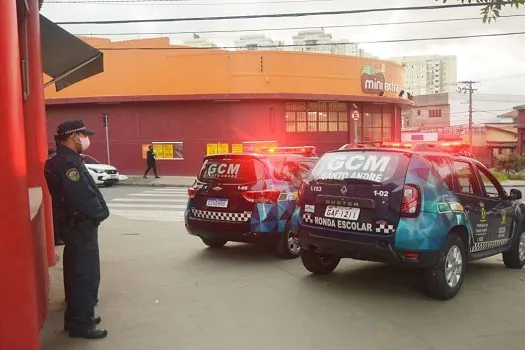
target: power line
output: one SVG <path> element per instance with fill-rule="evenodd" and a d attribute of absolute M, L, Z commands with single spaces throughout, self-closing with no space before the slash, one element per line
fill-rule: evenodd
<path fill-rule="evenodd" d="M 291 0 L 269 1 L 241 2 L 213 3 L 198 3 L 188 2 L 185 0 L 134 0 L 116 1 L 118 0 L 102 1 L 93 0 L 85 1 L 80 1 L 75 0 L 71 1 L 45 1 L 45 4 L 78 4 L 97 5 L 138 6 L 136 5 L 144 6 L 151 5 L 149 3 L 155 3 L 155 6 L 161 5 L 164 6 L 200 6 L 245 5 L 275 4 L 288 3 L 301 3 L 324 2 L 333 2 L 333 0 Z"/>
<path fill-rule="evenodd" d="M 383 40 L 373 41 L 364 41 L 354 42 L 354 44 L 373 44 L 388 43 L 411 42 L 424 41 L 445 40 L 449 40 L 470 38 L 493 37 L 502 36 L 521 35 L 525 34 L 525 32 L 510 32 L 508 33 L 499 33 L 487 34 L 467 35 L 459 36 L 437 37 L 421 38 L 399 39 Z M 172 46 L 168 47 L 119 47 L 97 48 L 100 50 L 113 51 L 136 50 L 209 50 L 232 49 L 246 49 L 246 47 L 240 46 L 218 46 L 216 47 L 212 46 L 200 47 L 178 46 Z M 261 45 L 256 48 L 265 48 L 272 49 L 288 47 L 302 47 L 305 45 L 299 44 L 284 44 L 280 45 Z M 312 47 L 317 46 L 329 46 L 346 45 L 339 43 L 333 43 L 321 44 L 315 43 L 317 44 L 307 45 Z M 455 85 L 454 83 L 449 85 Z"/>
<path fill-rule="evenodd" d="M 155 19 L 143 19 L 121 20 L 80 21 L 55 22 L 56 24 L 63 25 L 90 24 L 118 24 L 141 23 L 171 22 L 194 21 L 207 21 L 230 20 L 244 19 L 267 18 L 307 17 L 312 16 L 327 16 L 353 14 L 381 12 L 406 11 L 433 10 L 461 8 L 486 6 L 486 4 L 480 3 L 471 4 L 467 3 L 465 4 L 452 4 L 424 6 L 398 7 L 378 8 L 351 10 L 330 11 L 308 12 L 283 13 L 271 14 L 263 14 L 241 15 L 206 17 L 171 18 Z"/>
<path fill-rule="evenodd" d="M 474 100 L 476 101 L 489 102 L 494 102 L 511 103 L 517 103 L 515 104 L 523 103 L 525 102 L 525 98 L 520 101 L 516 101 L 502 100 L 482 99 L 475 98 Z"/>
<path fill-rule="evenodd" d="M 213 30 L 195 31 L 165 32 L 140 32 L 118 33 L 75 33 L 75 35 L 93 35 L 116 36 L 139 35 L 164 35 L 187 34 L 191 34 L 196 33 L 200 34 L 219 33 L 234 33 L 245 32 L 278 31 L 324 28 L 341 28 L 362 27 L 377 26 L 400 25 L 434 23 L 479 20 L 479 17 L 466 17 L 464 18 L 441 19 L 431 20 L 409 21 L 360 24 L 336 25 L 307 26 L 299 27 L 270 28 L 252 29 Z M 525 15 L 507 15 L 498 17 L 501 18 L 525 17 Z"/>

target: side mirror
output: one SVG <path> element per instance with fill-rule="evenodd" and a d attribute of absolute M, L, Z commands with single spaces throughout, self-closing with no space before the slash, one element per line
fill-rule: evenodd
<path fill-rule="evenodd" d="M 510 197 L 515 200 L 518 200 L 522 199 L 522 194 L 520 190 L 515 189 L 511 189 L 510 192 Z"/>

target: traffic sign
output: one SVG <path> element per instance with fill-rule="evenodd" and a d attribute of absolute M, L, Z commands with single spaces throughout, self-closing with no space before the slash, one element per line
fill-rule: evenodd
<path fill-rule="evenodd" d="M 352 118 L 354 121 L 358 121 L 360 117 L 360 115 L 359 111 L 355 110 L 352 113 Z"/>

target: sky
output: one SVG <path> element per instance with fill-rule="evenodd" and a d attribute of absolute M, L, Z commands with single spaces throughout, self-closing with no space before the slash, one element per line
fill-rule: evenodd
<path fill-rule="evenodd" d="M 482 22 L 479 8 L 469 8 L 416 11 L 395 11 L 359 14 L 289 18 L 158 23 L 144 23 L 101 25 L 63 25 L 65 29 L 74 34 L 90 34 L 115 40 L 168 36 L 173 44 L 178 44 L 193 37 L 192 33 L 153 35 L 114 35 L 118 34 L 153 32 L 157 33 L 194 32 L 220 46 L 231 46 L 240 35 L 263 34 L 272 39 L 292 44 L 292 37 L 299 30 L 262 30 L 258 32 L 242 32 L 247 29 L 255 30 L 272 28 L 319 27 L 334 25 L 347 25 L 473 17 L 480 17 L 476 20 L 413 24 L 335 28 L 324 28 L 335 39 L 347 39 L 352 42 L 497 33 L 525 31 L 525 17 L 501 18 L 487 25 Z M 458 62 L 458 80 L 473 80 L 479 82 L 474 98 L 474 109 L 491 111 L 474 117 L 480 122 L 491 121 L 497 114 L 525 102 L 525 35 L 399 43 L 363 44 L 359 46 L 374 56 L 382 58 L 416 55 L 456 55 Z M 44 0 L 42 14 L 54 21 L 76 21 L 175 18 L 324 11 L 434 5 L 442 3 L 434 0 L 219 0 L 180 0 L 118 2 L 123 0 Z M 501 15 L 525 15 L 525 7 L 502 10 Z M 231 30 L 225 33 L 201 33 L 201 31 Z M 49 3 L 49 1 L 62 1 L 62 3 Z M 92 2 L 82 4 L 78 1 Z"/>

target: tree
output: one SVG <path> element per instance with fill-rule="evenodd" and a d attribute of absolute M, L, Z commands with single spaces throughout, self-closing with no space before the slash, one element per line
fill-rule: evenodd
<path fill-rule="evenodd" d="M 481 9 L 481 14 L 483 17 L 483 23 L 489 23 L 493 20 L 495 20 L 500 16 L 500 12 L 502 8 L 507 6 L 519 8 L 520 5 L 525 5 L 525 0 L 456 0 L 459 2 L 464 3 L 473 3 L 473 2 L 486 4 L 486 6 Z M 449 0 L 442 0 L 444 4 Z M 435 1 L 441 1 L 437 0 Z"/>
<path fill-rule="evenodd" d="M 496 169 L 501 171 L 505 171 L 507 174 L 511 172 L 519 172 L 525 168 L 525 157 L 513 153 L 508 156 L 499 158 L 496 161 Z"/>

